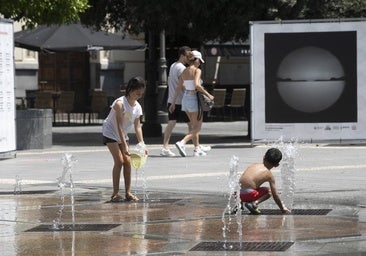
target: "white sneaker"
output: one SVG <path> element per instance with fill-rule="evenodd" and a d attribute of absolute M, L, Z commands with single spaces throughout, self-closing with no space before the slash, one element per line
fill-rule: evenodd
<path fill-rule="evenodd" d="M 199 145 L 199 147 L 202 151 L 207 152 L 211 150 L 211 146 L 207 146 Z"/>
<path fill-rule="evenodd" d="M 162 148 L 160 154 L 161 156 L 174 157 L 176 154 L 171 151 L 170 149 Z"/>
<path fill-rule="evenodd" d="M 207 154 L 199 147 L 200 148 L 196 148 L 194 151 L 194 156 L 206 156 Z"/>
<path fill-rule="evenodd" d="M 177 142 L 175 143 L 177 144 L 175 144 L 179 152 L 182 157 L 186 157 L 185 147 L 183 143 L 179 141 Z"/>

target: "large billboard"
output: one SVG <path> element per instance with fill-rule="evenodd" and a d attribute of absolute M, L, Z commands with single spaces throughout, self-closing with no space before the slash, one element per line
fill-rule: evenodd
<path fill-rule="evenodd" d="M 14 57 L 13 28 L 13 23 L 10 21 L 0 19 L 0 158 L 6 157 L 12 154 L 11 152 L 16 151 L 16 140 L 15 133 L 16 135 L 15 122 L 15 110 L 14 87 Z"/>
<path fill-rule="evenodd" d="M 325 140 L 366 139 L 366 115 L 364 114 L 366 102 L 366 21 L 337 20 L 317 21 L 308 21 L 256 22 L 251 22 L 251 46 L 252 122 L 251 132 L 253 140 L 275 140 L 281 137 L 289 139 L 296 138 L 300 140 Z"/>

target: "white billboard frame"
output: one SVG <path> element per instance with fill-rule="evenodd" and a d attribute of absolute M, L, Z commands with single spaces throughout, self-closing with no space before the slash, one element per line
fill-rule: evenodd
<path fill-rule="evenodd" d="M 276 140 L 280 138 L 307 141 L 336 140 L 359 140 L 366 139 L 366 117 L 365 113 L 366 107 L 366 49 L 365 45 L 366 33 L 366 19 L 344 19 L 342 20 L 309 20 L 268 22 L 250 22 L 251 58 L 251 120 L 252 118 L 251 133 L 252 140 Z M 277 49 L 284 51 L 278 43 L 283 39 L 289 39 L 298 44 L 303 38 L 307 39 L 310 47 L 312 41 L 316 42 L 318 36 L 325 37 L 331 32 L 331 36 L 339 34 L 345 38 L 345 46 L 351 45 L 350 41 L 354 38 L 356 60 L 354 60 L 355 72 L 348 71 L 344 77 L 353 77 L 352 80 L 347 81 L 341 95 L 325 109 L 316 110 L 300 109 L 293 105 L 298 103 L 285 102 L 283 95 L 278 92 L 283 84 L 278 80 L 270 80 L 269 75 L 274 74 L 275 79 L 279 79 L 283 63 L 291 59 L 290 54 L 296 56 L 294 49 L 288 50 L 288 55 L 283 55 L 279 66 L 269 64 L 277 62 L 267 61 L 272 57 L 271 52 L 277 52 L 273 45 L 277 45 Z M 324 53 L 329 54 L 328 50 L 323 50 L 317 46 L 312 55 L 318 56 Z M 339 103 L 347 88 L 352 88 L 353 97 L 349 92 L 346 101 Z M 272 91 L 268 88 L 273 88 L 280 97 L 276 100 L 268 100 Z M 312 59 L 306 55 L 308 48 L 303 46 L 290 46 L 301 48 L 303 58 Z M 340 42 L 330 40 L 329 44 L 336 47 Z M 341 104 L 350 109 L 349 111 L 340 111 Z M 334 113 L 336 109 L 345 117 L 337 117 Z M 288 68 L 294 74 L 297 68 Z M 332 67 L 327 69 L 334 71 L 337 67 Z M 346 49 L 338 49 L 345 51 L 352 47 L 346 47 Z M 282 112 L 287 107 L 291 110 L 287 111 Z M 309 98 L 310 103 L 316 99 Z M 338 108 L 332 107 L 338 103 Z M 273 110 L 278 106 L 280 110 Z M 267 81 L 276 81 L 273 84 Z M 316 100 L 323 103 L 324 100 Z M 287 63 L 287 67 L 292 66 Z M 301 119 L 302 114 L 305 118 Z M 329 91 L 326 95 L 330 95 Z"/>
<path fill-rule="evenodd" d="M 15 156 L 16 144 L 16 131 L 15 108 L 14 63 L 14 38 L 13 21 L 4 19 L 0 19 L 0 158 L 7 158 Z"/>

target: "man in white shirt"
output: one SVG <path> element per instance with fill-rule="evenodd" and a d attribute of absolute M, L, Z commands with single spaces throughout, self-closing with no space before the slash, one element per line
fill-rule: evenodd
<path fill-rule="evenodd" d="M 163 156 L 176 156 L 168 147 L 171 135 L 177 121 L 182 122 L 186 122 L 188 125 L 189 130 L 189 119 L 185 112 L 181 110 L 181 103 L 183 95 L 183 90 L 177 98 L 174 112 L 170 113 L 169 109 L 177 87 L 180 76 L 185 69 L 186 59 L 186 55 L 188 51 L 191 51 L 191 48 L 187 46 L 181 46 L 178 51 L 178 60 L 171 65 L 169 70 L 168 83 L 168 97 L 167 101 L 168 117 L 168 122 L 164 132 L 163 146 L 160 155 Z"/>

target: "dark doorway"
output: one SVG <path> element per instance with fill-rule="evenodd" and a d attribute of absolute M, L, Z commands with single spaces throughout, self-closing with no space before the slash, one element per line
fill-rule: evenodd
<path fill-rule="evenodd" d="M 38 78 L 39 86 L 39 90 L 63 91 L 75 91 L 75 100 L 74 112 L 82 112 L 89 106 L 89 89 L 90 85 L 89 64 L 89 52 L 67 52 L 65 53 L 39 53 L 39 73 Z"/>

